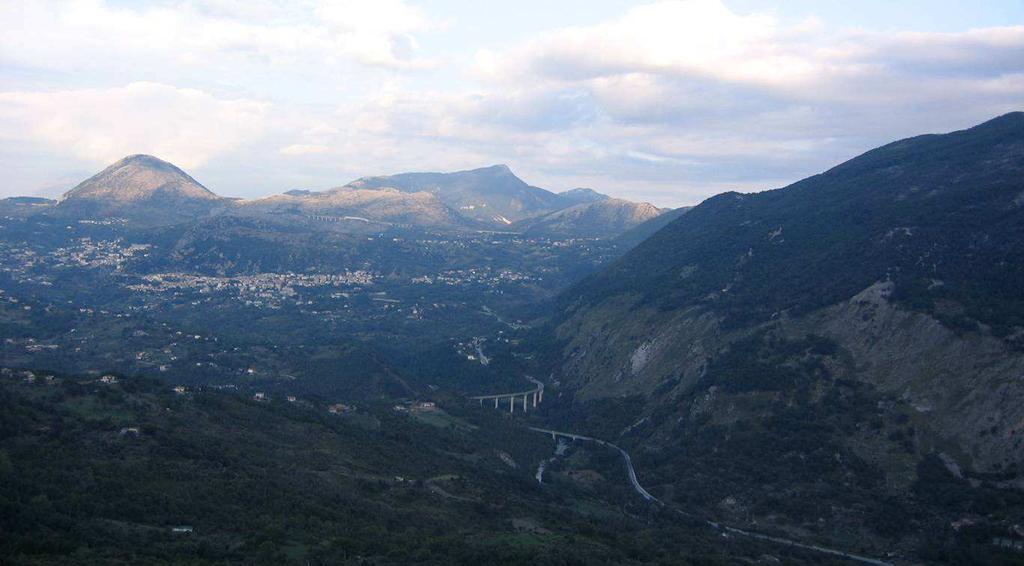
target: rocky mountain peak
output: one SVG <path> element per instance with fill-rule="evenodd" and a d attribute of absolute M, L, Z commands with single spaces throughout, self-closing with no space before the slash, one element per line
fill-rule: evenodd
<path fill-rule="evenodd" d="M 503 174 L 514 175 L 512 171 L 508 165 L 504 164 L 497 164 L 490 166 L 481 168 L 476 171 L 483 171 L 490 172 L 498 174 Z"/>
<path fill-rule="evenodd" d="M 155 198 L 214 201 L 220 198 L 175 165 L 150 155 L 136 154 L 126 157 L 109 166 L 102 171 L 73 188 L 61 197 L 62 204 L 79 200 L 92 200 L 127 203 L 148 200 Z"/>
<path fill-rule="evenodd" d="M 171 224 L 190 221 L 204 216 L 223 205 L 228 205 L 230 200 L 219 197 L 175 165 L 150 155 L 136 154 L 123 158 L 65 193 L 55 207 L 55 213 L 66 216 L 90 218 L 121 217 L 152 225 Z"/>

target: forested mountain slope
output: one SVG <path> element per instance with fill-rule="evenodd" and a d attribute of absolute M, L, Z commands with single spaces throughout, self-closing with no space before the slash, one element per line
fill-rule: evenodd
<path fill-rule="evenodd" d="M 777 524 L 842 544 L 863 537 L 916 548 L 928 536 L 955 540 L 949 524 L 965 517 L 999 533 L 1023 518 L 1018 488 L 1024 487 L 1024 221 L 1024 114 L 1014 112 L 962 132 L 914 137 L 887 145 L 785 188 L 756 194 L 727 193 L 710 199 L 681 216 L 613 264 L 563 295 L 554 323 L 554 378 L 575 391 L 576 415 L 587 413 L 581 406 L 612 414 L 629 406 L 636 425 L 618 433 L 641 454 L 635 459 L 657 494 L 717 516 L 757 524 Z M 889 526 L 884 517 L 904 518 Z"/>

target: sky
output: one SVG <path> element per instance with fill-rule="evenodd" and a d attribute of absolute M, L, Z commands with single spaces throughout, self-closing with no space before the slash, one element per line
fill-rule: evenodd
<path fill-rule="evenodd" d="M 556 191 L 582 187 L 662 206 L 689 205 L 726 190 L 755 191 L 779 187 L 826 169 L 881 144 L 912 135 L 957 130 L 1024 107 L 1024 0 L 980 1 L 681 0 L 649 3 L 614 0 L 425 1 L 213 0 L 80 0 L 64 2 L 4 0 L 0 7 L 0 195 L 55 196 L 125 155 L 145 152 L 177 164 L 219 195 L 252 198 L 299 188 L 319 190 L 342 185 L 358 177 L 412 171 L 452 171 L 505 163 L 526 182 Z"/>

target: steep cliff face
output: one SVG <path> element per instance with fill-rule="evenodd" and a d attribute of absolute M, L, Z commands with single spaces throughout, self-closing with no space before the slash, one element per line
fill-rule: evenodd
<path fill-rule="evenodd" d="M 723 328 L 723 318 L 697 307 L 669 313 L 639 306 L 636 299 L 621 298 L 575 314 L 558 327 L 558 337 L 564 341 L 564 360 L 559 369 L 562 380 L 578 388 L 577 395 L 584 400 L 640 394 L 645 397 L 652 411 L 658 406 L 674 406 L 698 392 L 718 391 L 735 376 L 726 369 L 713 380 L 707 379 L 710 368 L 731 352 L 735 345 L 766 332 L 776 341 L 796 342 L 810 335 L 828 342 L 838 353 L 830 360 L 824 382 L 852 379 L 869 384 L 881 395 L 910 408 L 923 431 L 932 438 L 921 450 L 947 450 L 963 468 L 983 472 L 997 472 L 1019 466 L 1024 458 L 1024 353 L 985 332 L 955 332 L 931 315 L 906 309 L 892 302 L 893 283 L 880 281 L 845 301 L 798 317 L 788 317 L 740 328 Z M 741 387 L 753 391 L 778 391 L 792 384 L 785 382 Z"/>
<path fill-rule="evenodd" d="M 890 301 L 895 286 L 890 282 L 876 284 L 848 300 L 792 322 L 792 333 L 814 332 L 833 340 L 850 356 L 852 366 L 848 373 L 851 377 L 871 383 L 881 391 L 908 404 L 920 417 L 920 422 L 938 437 L 951 443 L 948 447 L 958 451 L 957 456 L 968 468 L 988 472 L 996 472 L 1014 467 L 1024 460 L 1024 352 L 987 332 L 957 332 L 930 315 L 901 308 Z"/>

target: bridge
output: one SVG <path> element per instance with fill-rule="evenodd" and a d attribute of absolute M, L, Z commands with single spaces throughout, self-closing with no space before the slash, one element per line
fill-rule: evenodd
<path fill-rule="evenodd" d="M 530 376 L 525 378 L 535 385 L 535 388 L 530 390 L 517 392 L 472 396 L 468 399 L 479 401 L 480 406 L 483 406 L 485 401 L 493 401 L 496 410 L 507 401 L 510 413 L 515 413 L 516 406 L 521 399 L 522 412 L 526 412 L 531 404 L 534 409 L 543 401 L 544 384 Z"/>

